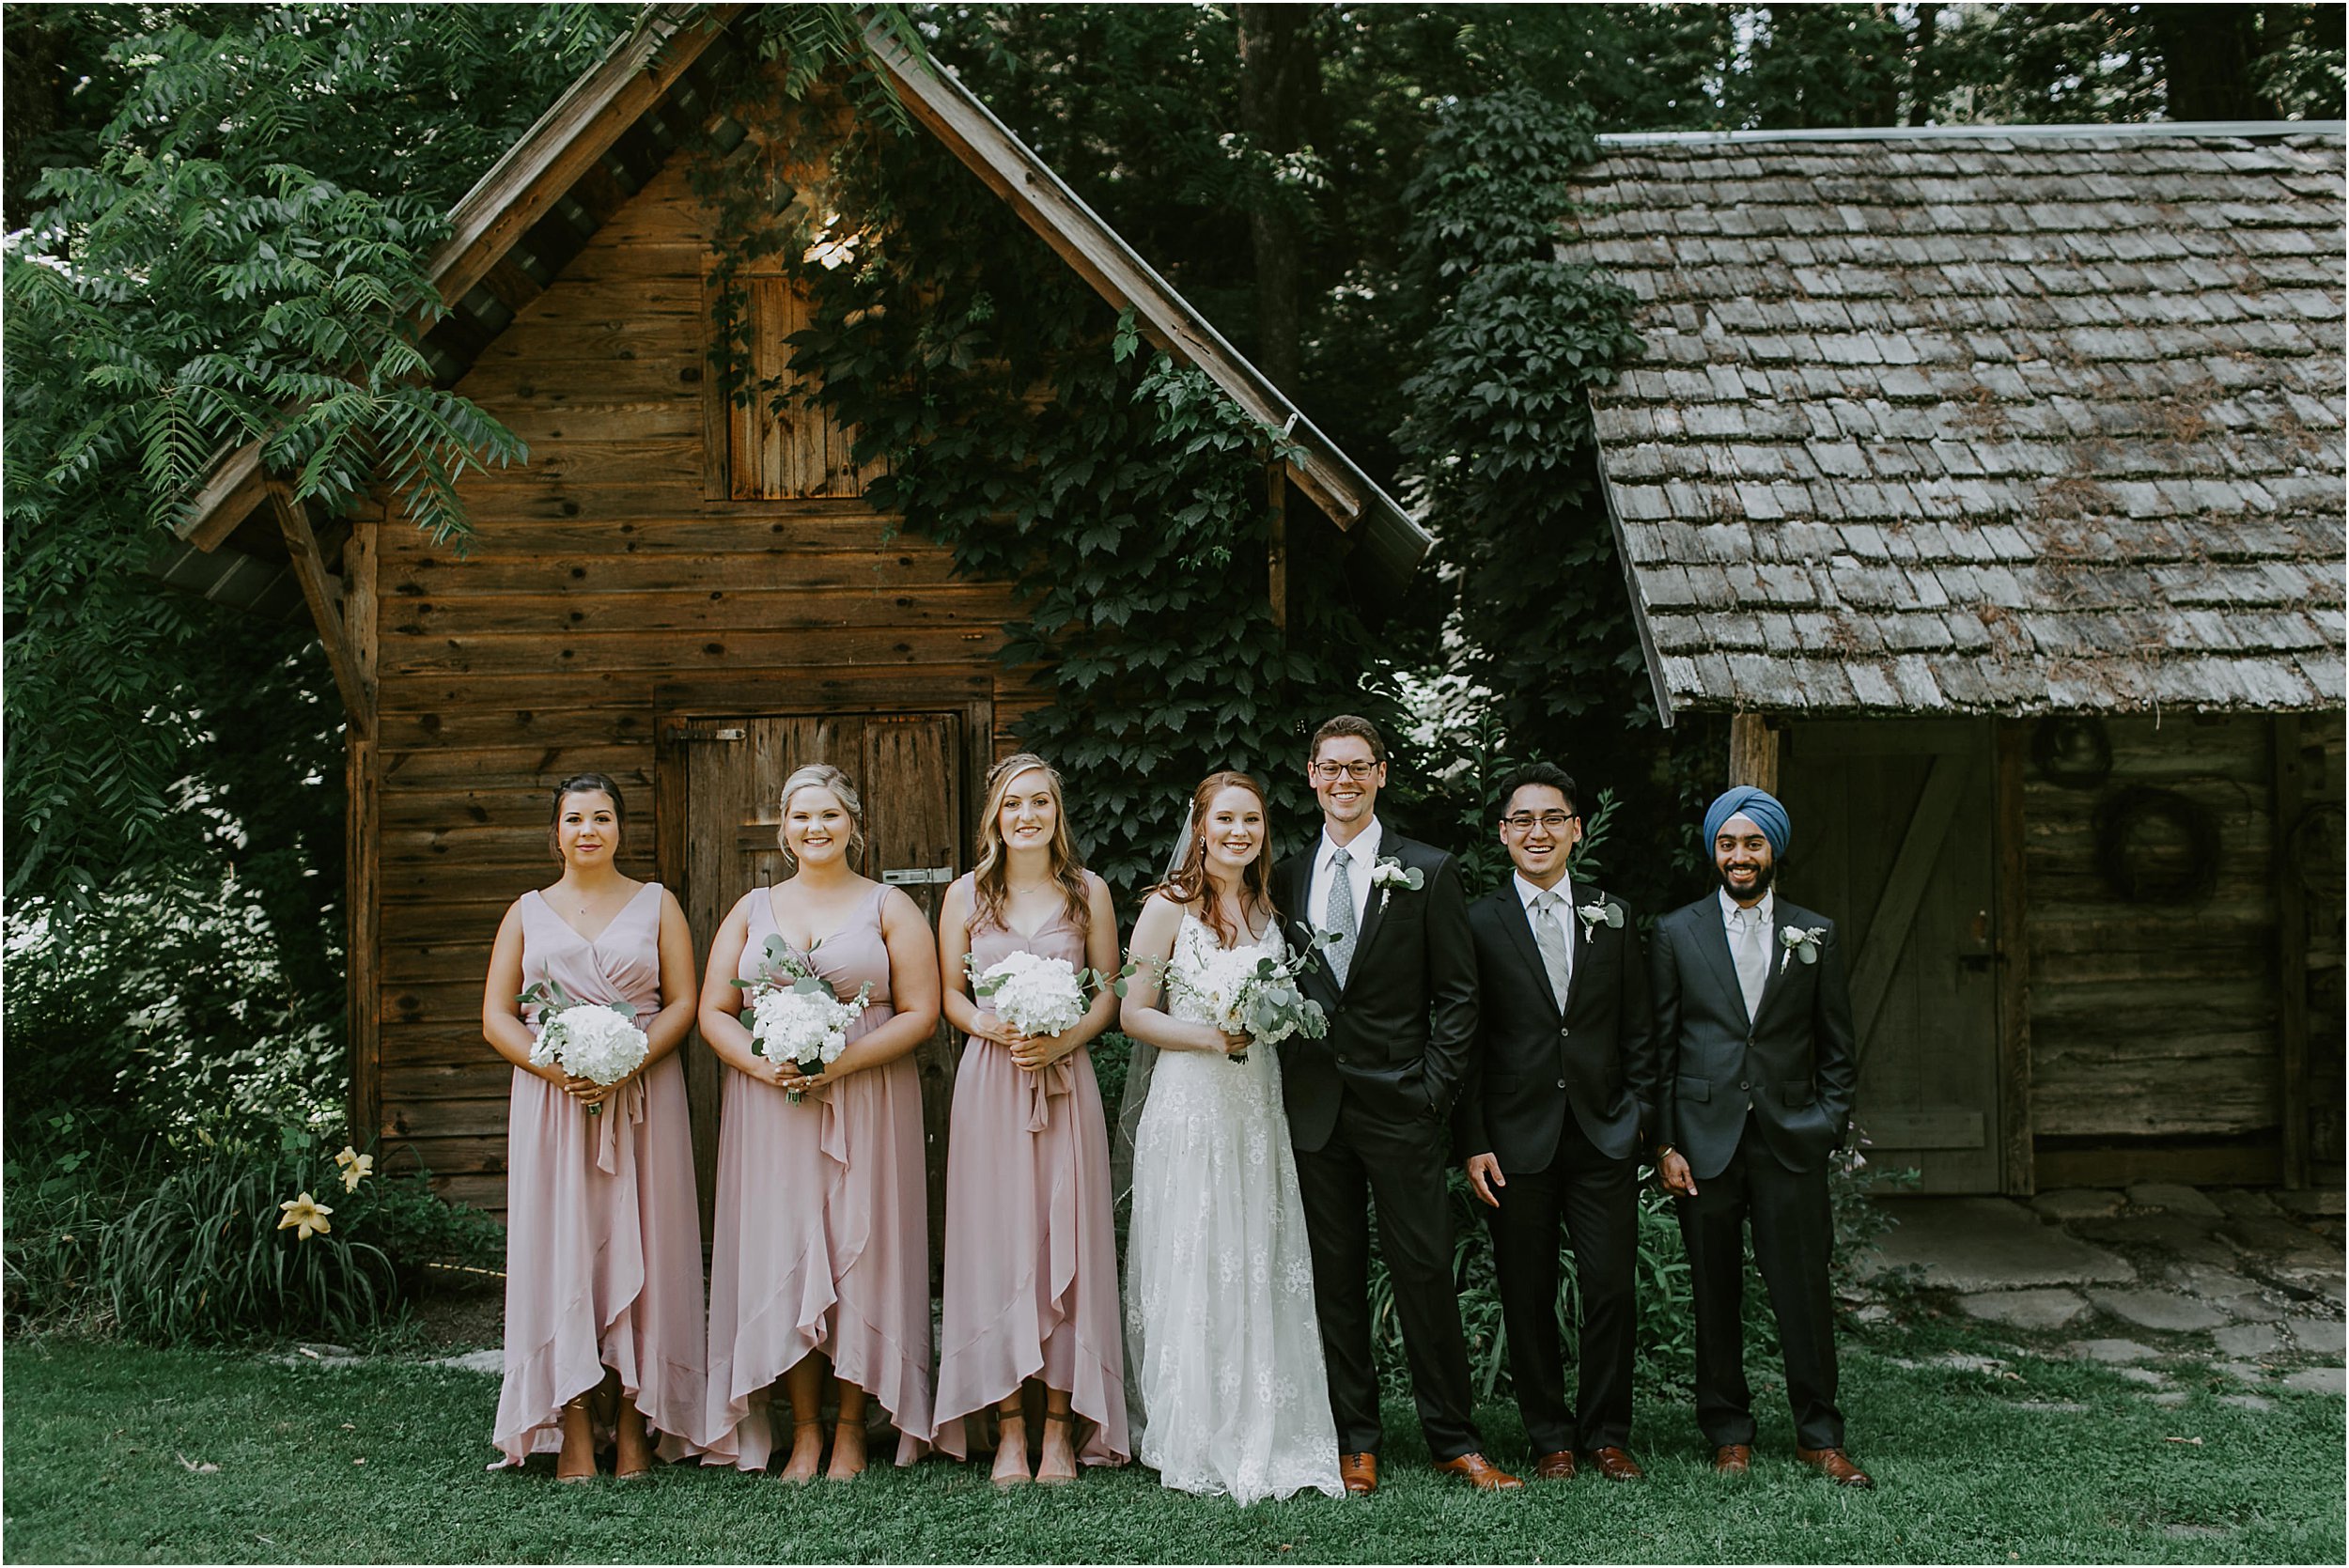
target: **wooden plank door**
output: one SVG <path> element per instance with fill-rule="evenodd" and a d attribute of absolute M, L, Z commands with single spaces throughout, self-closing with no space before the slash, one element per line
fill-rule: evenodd
<path fill-rule="evenodd" d="M 1792 729 L 1782 789 L 1797 829 L 1785 879 L 1787 896 L 1836 918 L 1843 934 L 1862 1063 L 1854 1119 L 1872 1141 L 1872 1162 L 1921 1171 L 1926 1193 L 1993 1193 L 2002 1190 L 1998 962 L 2000 937 L 1995 867 L 1993 730 L 1987 722 L 1961 721 L 1802 722 Z"/>
<path fill-rule="evenodd" d="M 682 799 L 685 810 L 662 823 L 662 868 L 695 930 L 699 958 L 707 959 L 707 940 L 746 890 L 770 886 L 789 874 L 779 846 L 781 784 L 793 769 L 821 761 L 842 768 L 861 795 L 867 845 L 860 871 L 905 890 L 933 922 L 946 885 L 961 871 L 965 749 L 961 713 L 931 714 L 677 717 L 663 719 L 660 736 L 664 800 Z M 705 1233 L 712 1214 L 723 1075 L 721 1063 L 696 1034 L 687 1042 L 685 1062 Z M 942 1031 L 917 1053 L 923 1087 L 934 1245 L 941 1223 L 945 1133 L 957 1055 Z"/>

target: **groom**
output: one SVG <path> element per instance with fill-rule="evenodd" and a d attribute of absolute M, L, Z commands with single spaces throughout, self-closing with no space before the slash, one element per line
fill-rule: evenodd
<path fill-rule="evenodd" d="M 1328 720 L 1313 736 L 1307 772 L 1323 812 L 1323 831 L 1308 853 L 1293 857 L 1277 871 L 1274 888 L 1298 946 L 1318 930 L 1336 934 L 1303 986 L 1330 1015 L 1330 1032 L 1319 1042 L 1294 1037 L 1281 1048 L 1283 1085 L 1314 1266 L 1316 1301 L 1344 1483 L 1349 1494 L 1375 1491 L 1381 1430 L 1368 1304 L 1371 1202 L 1392 1280 L 1418 1412 L 1437 1467 L 1488 1491 L 1522 1485 L 1485 1459 L 1471 1415 L 1470 1377 L 1453 1275 L 1454 1241 L 1447 1188 L 1448 1115 L 1477 1032 L 1477 971 L 1461 878 L 1451 856 L 1386 830 L 1373 810 L 1386 775 L 1386 747 L 1369 721 L 1349 715 Z"/>

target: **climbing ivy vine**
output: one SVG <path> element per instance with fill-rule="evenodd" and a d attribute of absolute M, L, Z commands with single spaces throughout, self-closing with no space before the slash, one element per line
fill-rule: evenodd
<path fill-rule="evenodd" d="M 857 461 L 887 464 L 867 498 L 911 531 L 949 546 L 961 575 L 1017 583 L 1023 607 L 1002 657 L 1034 681 L 1043 699 L 1018 732 L 1065 773 L 1073 822 L 1093 864 L 1124 894 L 1146 885 L 1161 867 L 1192 785 L 1217 768 L 1247 768 L 1269 785 L 1277 833 L 1294 844 L 1313 818 L 1300 752 L 1314 722 L 1346 709 L 1392 720 L 1396 706 L 1372 638 L 1343 586 L 1331 531 L 1330 558 L 1297 560 L 1283 629 L 1270 604 L 1268 553 L 1274 514 L 1267 469 L 1282 456 L 1277 434 L 1252 421 L 1203 374 L 1148 348 L 1130 314 L 1121 318 L 936 140 L 875 109 L 872 82 L 842 76 L 779 109 L 754 74 L 742 83 L 738 115 L 752 132 L 730 154 L 704 156 L 694 179 L 716 219 L 722 372 L 736 396 L 813 401 L 858 434 Z M 745 370 L 738 278 L 754 261 L 798 280 L 811 299 L 810 325 L 793 338 L 796 386 L 760 385 Z"/>

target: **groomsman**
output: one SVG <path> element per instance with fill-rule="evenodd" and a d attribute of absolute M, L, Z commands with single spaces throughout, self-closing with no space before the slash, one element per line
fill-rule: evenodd
<path fill-rule="evenodd" d="M 1470 1367 L 1458 1312 L 1448 1188 L 1447 1121 L 1477 1029 L 1477 979 L 1460 874 L 1451 855 L 1392 831 L 1374 812 L 1387 772 L 1384 742 L 1369 721 L 1346 714 L 1324 722 L 1313 737 L 1306 769 L 1323 812 L 1323 829 L 1311 847 L 1276 869 L 1274 890 L 1297 944 L 1323 930 L 1336 935 L 1302 985 L 1330 1016 L 1324 1040 L 1290 1039 L 1279 1054 L 1314 1270 L 1315 1297 L 1345 1488 L 1354 1495 L 1375 1491 L 1382 1433 L 1368 1301 L 1371 1203 L 1392 1281 L 1418 1414 L 1437 1467 L 1486 1491 L 1523 1484 L 1486 1460 L 1472 1417 Z"/>
<path fill-rule="evenodd" d="M 1844 1452 L 1828 1275 L 1832 1233 L 1827 1165 L 1844 1139 L 1858 1074 L 1844 957 L 1833 921 L 1778 897 L 1772 885 L 1792 836 L 1782 803 L 1761 789 L 1742 785 L 1717 798 L 1703 825 L 1720 883 L 1719 892 L 1657 922 L 1651 955 L 1657 1026 L 1667 1077 L 1657 1163 L 1667 1188 L 1675 1194 L 1691 1275 L 1695 1321 L 1697 1417 L 1723 1473 L 1747 1471 L 1755 1430 L 1742 1348 L 1743 1234 L 1750 1223 L 1754 1253 L 1779 1326 L 1798 1458 L 1843 1486 L 1871 1487 L 1874 1482 Z"/>
<path fill-rule="evenodd" d="M 1498 831 L 1516 872 L 1468 911 L 1480 981 L 1479 1038 L 1454 1116 L 1454 1141 L 1490 1226 L 1515 1388 L 1541 1480 L 1571 1479 L 1579 1449 L 1585 1466 L 1611 1481 L 1638 1480 L 1643 1473 L 1626 1451 L 1632 1414 L 1640 1150 L 1656 1116 L 1660 1083 L 1646 977 L 1636 932 L 1623 906 L 1596 885 L 1569 877 L 1566 862 L 1582 833 L 1578 789 L 1560 768 L 1539 763 L 1517 772 L 1502 793 Z M 1562 1223 L 1574 1250 L 1581 1311 L 1575 1410 L 1567 1412 L 1557 1312 Z"/>

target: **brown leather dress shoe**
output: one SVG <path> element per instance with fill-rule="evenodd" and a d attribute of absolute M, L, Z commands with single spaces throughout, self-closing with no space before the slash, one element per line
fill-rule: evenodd
<path fill-rule="evenodd" d="M 1544 1481 L 1563 1481 L 1573 1479 L 1577 1472 L 1575 1455 L 1571 1450 L 1562 1450 L 1539 1455 L 1535 1467 L 1535 1478 Z"/>
<path fill-rule="evenodd" d="M 1796 1456 L 1799 1462 L 1819 1470 L 1838 1485 L 1871 1490 L 1875 1484 L 1871 1477 L 1851 1461 L 1842 1449 L 1809 1450 L 1797 1448 Z"/>
<path fill-rule="evenodd" d="M 1377 1484 L 1377 1457 L 1375 1453 L 1359 1452 L 1341 1455 L 1339 1466 L 1342 1482 L 1348 1495 L 1368 1495 L 1376 1491 Z"/>
<path fill-rule="evenodd" d="M 1718 1447 L 1714 1452 L 1713 1467 L 1717 1473 L 1743 1475 L 1750 1471 L 1752 1451 L 1749 1444 L 1731 1444 Z"/>
<path fill-rule="evenodd" d="M 1437 1472 L 1460 1476 L 1481 1492 L 1521 1488 L 1524 1483 L 1520 1479 L 1499 1468 L 1479 1452 L 1472 1452 L 1452 1459 L 1438 1462 L 1434 1467 Z"/>
<path fill-rule="evenodd" d="M 1636 1481 L 1643 1478 L 1643 1470 L 1624 1448 L 1605 1447 L 1588 1452 L 1586 1457 L 1591 1466 L 1607 1480 L 1620 1482 Z"/>

